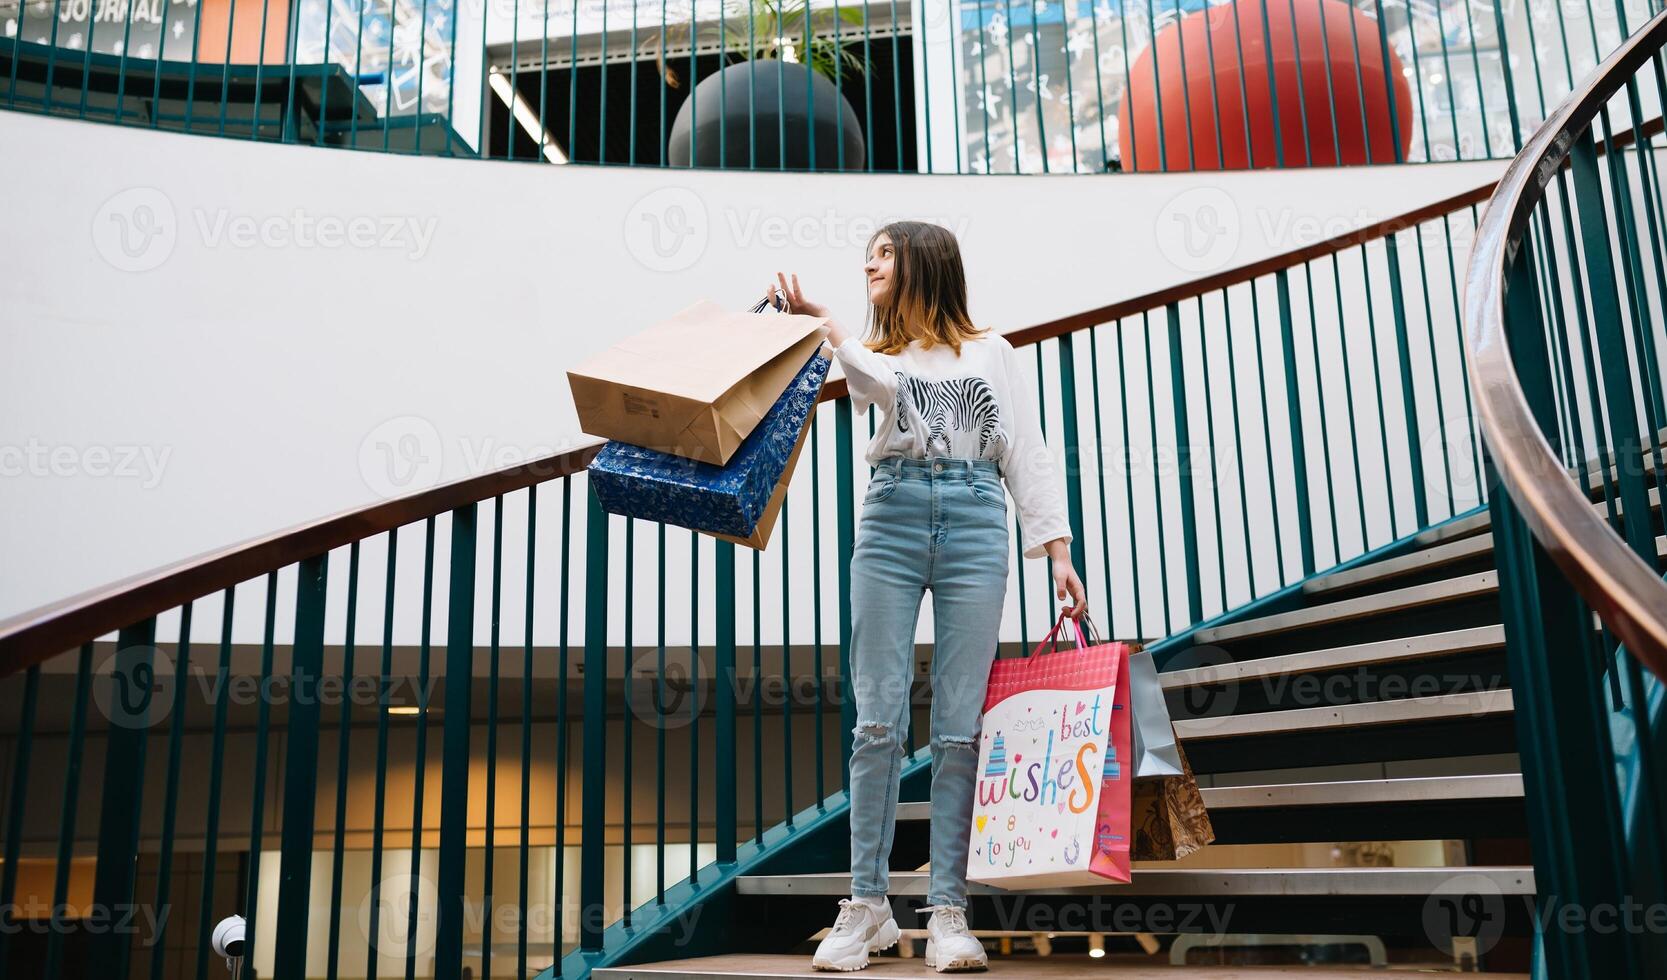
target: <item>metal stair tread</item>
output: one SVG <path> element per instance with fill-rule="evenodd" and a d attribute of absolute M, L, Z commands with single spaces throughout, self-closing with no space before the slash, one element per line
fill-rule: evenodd
<path fill-rule="evenodd" d="M 1276 868 L 1246 869 L 1173 868 L 1135 868 L 1130 884 L 1112 883 L 1011 890 L 977 882 L 968 882 L 969 895 L 1027 894 L 1032 895 L 1066 895 L 1254 897 L 1306 896 L 1415 896 L 1421 898 L 1445 891 L 1460 893 L 1485 881 L 1504 895 L 1533 895 L 1534 870 L 1527 866 L 1452 866 L 1448 867 Z M 851 874 L 835 872 L 810 874 L 740 876 L 735 881 L 740 895 L 775 896 L 849 896 Z M 924 897 L 928 888 L 929 873 L 891 871 L 888 894 L 894 897 Z"/>
<path fill-rule="evenodd" d="M 1509 689 L 1492 690 L 1340 705 L 1297 708 L 1248 714 L 1176 720 L 1174 724 L 1177 736 L 1184 740 L 1201 740 L 1260 735 L 1271 735 L 1324 730 L 1482 717 L 1511 713 L 1515 708 Z"/>
<path fill-rule="evenodd" d="M 1336 806 L 1394 803 L 1407 804 L 1498 799 L 1522 799 L 1523 779 L 1519 773 L 1458 776 L 1415 777 L 1214 787 L 1205 787 L 1201 791 L 1206 806 L 1211 810 Z M 897 819 L 901 821 L 929 821 L 930 802 L 904 802 L 897 805 Z"/>
<path fill-rule="evenodd" d="M 1164 691 L 1174 691 L 1208 684 L 1238 683 L 1293 674 L 1322 672 L 1461 654 L 1504 647 L 1505 641 L 1504 626 L 1495 624 L 1362 643 L 1238 661 L 1165 671 L 1159 675 Z"/>
<path fill-rule="evenodd" d="M 1497 593 L 1497 571 L 1489 570 L 1433 582 L 1382 591 L 1199 630 L 1190 637 L 1193 644 L 1219 643 L 1271 635 L 1298 629 L 1341 622 L 1389 612 L 1395 612 L 1457 599 Z"/>
<path fill-rule="evenodd" d="M 1172 967 L 1165 961 L 1098 960 L 1078 955 L 1056 955 L 991 957 L 988 975 L 1022 976 L 1028 980 L 1089 980 L 1113 974 L 1120 980 L 1170 980 L 1182 974 L 1203 980 L 1267 980 L 1285 975 L 1303 980 L 1359 980 L 1363 972 L 1356 966 L 1202 966 Z M 598 967 L 590 975 L 597 980 L 721 980 L 728 977 L 749 980 L 839 976 L 811 970 L 809 954 L 759 953 L 733 953 L 624 966 Z M 892 978 L 934 978 L 942 976 L 925 965 L 924 957 L 883 956 L 871 959 L 869 967 L 856 976 Z M 1499 980 L 1528 980 L 1528 974 L 1488 973 Z M 1392 975 L 1397 971 L 1375 971 L 1375 976 Z"/>
<path fill-rule="evenodd" d="M 1318 576 L 1305 582 L 1302 587 L 1303 593 L 1314 594 L 1362 585 L 1491 553 L 1493 546 L 1491 530 L 1446 541 L 1403 555 L 1373 562 L 1361 566 Z"/>

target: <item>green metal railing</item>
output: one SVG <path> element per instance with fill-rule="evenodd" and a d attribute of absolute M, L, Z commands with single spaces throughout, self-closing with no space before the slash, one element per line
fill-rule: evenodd
<path fill-rule="evenodd" d="M 681 930 L 735 875 L 846 829 L 843 778 L 856 711 L 844 689 L 849 653 L 848 565 L 865 471 L 858 422 L 838 380 L 828 386 L 770 548 L 750 555 L 697 533 L 603 514 L 583 476 L 592 448 L 535 460 L 294 528 L 0 623 L 0 695 L 18 726 L 6 734 L 0 927 L 34 922 L 40 930 L 0 928 L 0 964 L 48 975 L 129 975 L 140 961 L 201 978 L 217 970 L 205 940 L 215 921 L 235 911 L 250 917 L 250 965 L 272 975 L 435 975 L 518 976 L 554 964 L 562 977 L 653 948 L 713 953 L 747 924 Z M 1009 334 L 1032 351 L 1048 438 L 1065 463 L 1074 552 L 1107 633 L 1128 639 L 1179 636 L 1232 610 L 1283 608 L 1315 572 L 1404 549 L 1415 532 L 1486 504 L 1461 364 L 1456 259 L 1491 183 L 1386 222 L 1200 280 Z M 1054 617 L 1054 601 L 1044 569 L 1015 555 L 1005 648 L 1028 645 Z M 146 909 L 158 935 L 76 930 L 88 909 Z M 770 680 L 790 682 L 779 706 L 766 689 Z"/>
<path fill-rule="evenodd" d="M 1538 889 L 1584 910 L 1660 902 L 1667 891 L 1667 861 L 1661 831 L 1667 808 L 1667 778 L 1662 771 L 1663 679 L 1667 679 L 1667 600 L 1660 516 L 1667 417 L 1661 377 L 1667 283 L 1662 236 L 1667 233 L 1661 173 L 1662 104 L 1667 104 L 1667 15 L 1656 15 L 1540 127 L 1499 184 L 1471 259 L 1465 313 L 1490 477 L 1505 486 L 1491 503 L 1526 786 Z M 1542 969 L 1556 977 L 1660 976 L 1667 971 L 1667 944 L 1659 929 L 1628 926 L 1611 930 L 1545 928 Z"/>
<path fill-rule="evenodd" d="M 187 4 L 158 0 L 0 0 L 0 90 L 5 108 L 171 130 L 385 151 L 597 164 L 986 173 L 1204 169 L 1509 158 L 1561 97 L 1657 7 L 1654 0 L 1438 0 L 1414 5 L 1365 0 L 1093 0 L 872 2 L 732 0 L 661 0 L 204 0 Z M 747 108 L 702 126 L 695 88 L 703 85 Z"/>

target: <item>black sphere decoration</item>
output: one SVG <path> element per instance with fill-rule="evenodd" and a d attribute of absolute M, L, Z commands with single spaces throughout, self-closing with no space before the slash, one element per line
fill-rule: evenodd
<path fill-rule="evenodd" d="M 866 146 L 857 115 L 849 103 L 828 79 L 803 64 L 772 59 L 760 59 L 732 64 L 700 81 L 678 112 L 667 143 L 668 160 L 672 165 L 735 169 L 766 169 L 859 171 L 866 169 Z M 815 162 L 811 160 L 811 134 L 814 132 Z M 785 164 L 782 159 L 782 143 L 786 143 Z"/>

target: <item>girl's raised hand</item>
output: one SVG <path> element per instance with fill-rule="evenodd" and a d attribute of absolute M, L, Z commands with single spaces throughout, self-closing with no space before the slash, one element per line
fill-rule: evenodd
<path fill-rule="evenodd" d="M 824 318 L 829 315 L 825 307 L 806 298 L 801 288 L 796 274 L 792 275 L 791 286 L 785 275 L 778 271 L 777 275 L 781 290 L 789 303 L 786 312 L 805 314 Z"/>

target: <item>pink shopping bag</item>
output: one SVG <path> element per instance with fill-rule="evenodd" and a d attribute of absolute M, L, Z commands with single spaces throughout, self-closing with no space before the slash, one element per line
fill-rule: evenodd
<path fill-rule="evenodd" d="M 992 666 L 985 699 L 967 879 L 1009 888 L 1080 885 L 1130 880 L 1131 732 L 1128 701 L 1130 645 L 1121 643 L 1087 644 L 1073 622 L 1077 649 L 1047 652 L 1067 619 L 1063 616 L 1027 658 L 997 659 Z"/>

